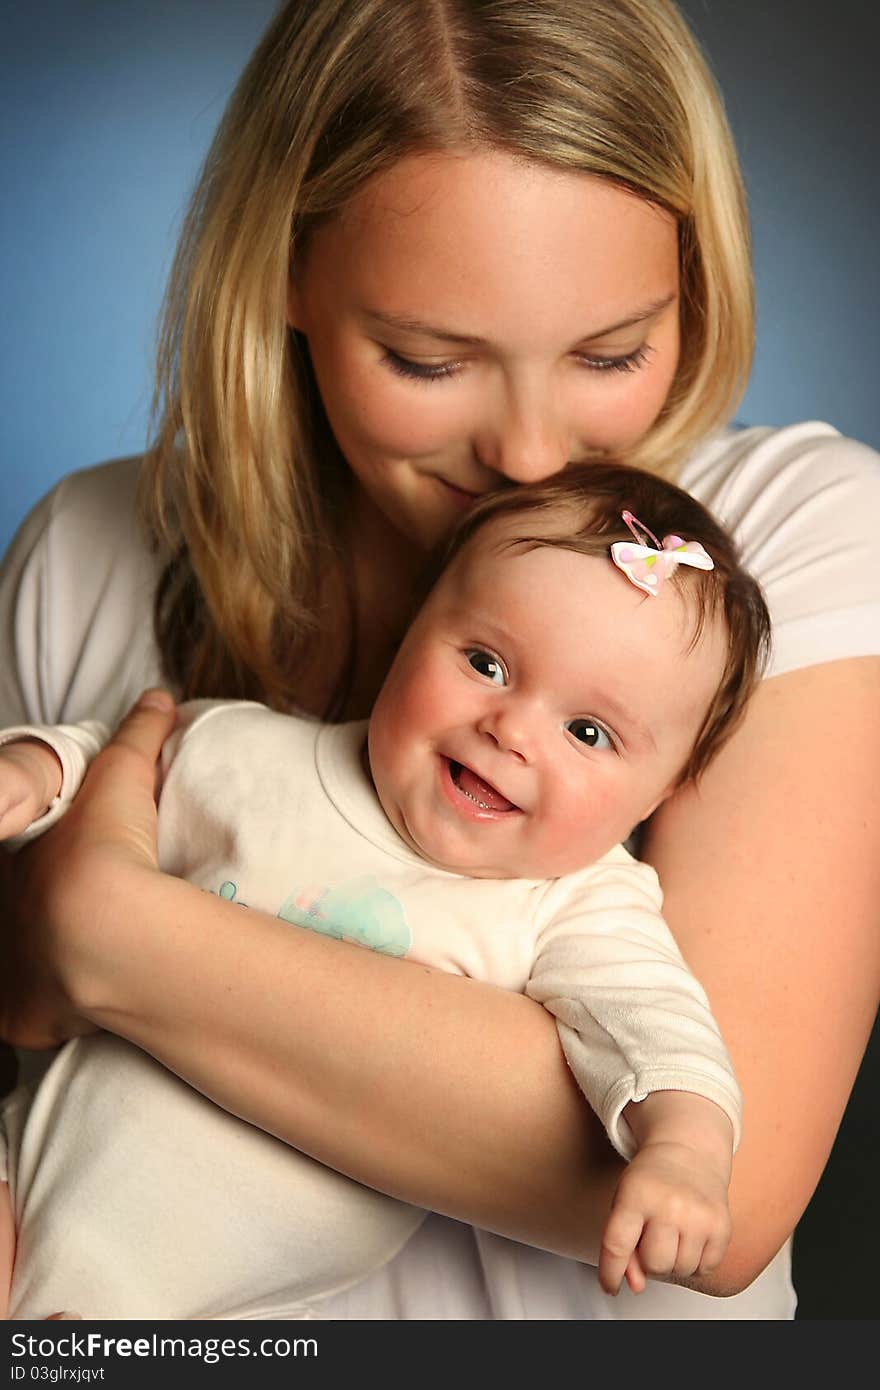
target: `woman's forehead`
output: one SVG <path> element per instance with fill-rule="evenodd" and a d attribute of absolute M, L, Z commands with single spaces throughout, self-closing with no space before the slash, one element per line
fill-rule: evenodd
<path fill-rule="evenodd" d="M 338 217 L 317 232 L 305 267 L 321 261 L 321 243 L 336 277 L 345 277 L 365 308 L 387 309 L 465 334 L 498 333 L 495 315 L 501 306 L 517 325 L 557 327 L 563 316 L 572 338 L 588 337 L 676 292 L 678 284 L 678 236 L 672 216 L 604 179 L 541 165 L 489 149 L 462 154 L 409 155 L 370 180 Z"/>

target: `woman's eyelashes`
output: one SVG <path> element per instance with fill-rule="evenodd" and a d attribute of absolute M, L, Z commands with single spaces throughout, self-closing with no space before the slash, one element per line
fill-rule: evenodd
<path fill-rule="evenodd" d="M 431 382 L 454 376 L 461 370 L 461 363 L 454 361 L 435 363 L 423 363 L 412 360 L 386 348 L 382 360 L 396 374 L 405 378 L 421 382 Z"/>
<path fill-rule="evenodd" d="M 386 347 L 383 351 L 382 361 L 394 373 L 409 380 L 429 383 L 458 376 L 464 365 L 460 360 L 450 360 L 437 363 L 419 362 L 404 356 Z M 582 352 L 574 354 L 575 361 L 586 370 L 597 372 L 633 372 L 646 365 L 653 351 L 649 344 L 644 343 L 625 355 L 593 355 Z"/>
<path fill-rule="evenodd" d="M 594 355 L 583 353 L 577 354 L 578 360 L 586 369 L 599 372 L 611 371 L 628 372 L 635 371 L 647 364 L 653 350 L 647 343 L 643 343 L 632 351 L 624 355 Z"/>
<path fill-rule="evenodd" d="M 508 682 L 508 674 L 503 662 L 491 652 L 481 648 L 470 648 L 465 653 L 466 659 L 471 668 L 487 681 L 498 686 L 505 686 Z"/>

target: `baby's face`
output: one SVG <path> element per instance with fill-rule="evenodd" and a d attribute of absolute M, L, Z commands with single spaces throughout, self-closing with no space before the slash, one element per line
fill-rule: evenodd
<path fill-rule="evenodd" d="M 548 878 L 592 863 L 623 839 L 670 791 L 687 760 L 723 671 L 725 640 L 720 624 L 708 623 L 692 651 L 693 615 L 671 584 L 656 597 L 643 595 L 611 562 L 555 548 L 505 549 L 505 541 L 534 527 L 520 515 L 487 523 L 441 578 L 406 637 L 374 708 L 369 737 L 370 768 L 383 808 L 400 835 L 424 858 L 447 870 L 478 877 Z"/>

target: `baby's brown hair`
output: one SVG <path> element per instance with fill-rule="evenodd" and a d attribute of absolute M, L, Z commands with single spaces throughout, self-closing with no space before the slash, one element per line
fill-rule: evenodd
<path fill-rule="evenodd" d="M 681 489 L 657 475 L 618 463 L 575 464 L 545 483 L 495 492 L 478 501 L 457 526 L 442 556 L 444 570 L 488 522 L 496 519 L 541 514 L 560 523 L 537 533 L 526 528 L 505 544 L 530 547 L 553 546 L 610 560 L 610 545 L 634 540 L 621 514 L 629 511 L 661 539 L 670 534 L 701 543 L 714 562 L 712 571 L 699 571 L 679 564 L 669 579 L 691 605 L 694 615 L 693 645 L 698 642 L 707 620 L 723 619 L 727 634 L 727 651 L 722 677 L 678 784 L 698 778 L 735 728 L 764 669 L 770 650 L 771 621 L 759 585 L 741 565 L 734 541 L 701 504 Z"/>

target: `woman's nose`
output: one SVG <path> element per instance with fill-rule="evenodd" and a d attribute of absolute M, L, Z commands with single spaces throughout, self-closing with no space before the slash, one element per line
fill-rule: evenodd
<path fill-rule="evenodd" d="M 476 449 L 479 462 L 497 474 L 517 484 L 538 483 L 561 471 L 569 461 L 569 442 L 564 432 L 552 418 L 549 410 L 542 409 L 539 402 L 528 406 L 508 407 L 477 440 Z"/>

